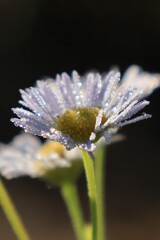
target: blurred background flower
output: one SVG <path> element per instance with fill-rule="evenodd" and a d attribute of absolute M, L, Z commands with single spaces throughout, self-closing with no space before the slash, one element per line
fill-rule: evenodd
<path fill-rule="evenodd" d="M 24 176 L 28 176 L 32 178 L 41 178 L 54 185 L 58 185 L 62 182 L 66 180 L 77 180 L 79 176 L 82 171 L 82 161 L 80 157 L 80 153 L 78 147 L 70 151 L 67 151 L 64 146 L 59 143 L 51 141 L 47 141 L 43 143 L 39 140 L 39 138 L 28 134 L 22 133 L 14 138 L 12 142 L 8 145 L 2 144 L 0 146 L 0 174 L 7 179 L 11 179 Z"/>

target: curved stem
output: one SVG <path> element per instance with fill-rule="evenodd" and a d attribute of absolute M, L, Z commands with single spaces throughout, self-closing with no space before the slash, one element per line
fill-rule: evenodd
<path fill-rule="evenodd" d="M 106 160 L 104 154 L 105 156 L 105 149 L 106 148 L 102 147 L 101 148 L 97 150 L 95 157 L 95 172 L 97 188 L 98 206 L 99 225 L 98 234 L 98 239 L 105 240 L 106 240 L 106 230 L 105 205 L 104 203 L 105 199 L 105 171 L 106 171 L 105 167 L 106 163 L 105 165 Z"/>
<path fill-rule="evenodd" d="M 70 215 L 73 226 L 77 239 L 78 240 L 83 240 L 85 239 L 84 226 L 84 222 L 81 209 L 76 186 L 73 182 L 64 182 L 61 187 L 61 193 L 64 200 L 66 204 L 69 214 Z"/>
<path fill-rule="evenodd" d="M 88 190 L 88 194 L 89 198 L 91 211 L 92 227 L 92 240 L 98 240 L 98 224 L 97 207 L 97 194 L 95 178 L 94 168 L 93 161 L 87 152 L 86 152 L 82 150 L 83 161 L 86 174 Z"/>
<path fill-rule="evenodd" d="M 92 227 L 90 223 L 89 223 L 85 225 L 85 234 L 86 240 L 91 240 L 92 238 Z"/>
<path fill-rule="evenodd" d="M 0 200 L 1 206 L 12 228 L 18 240 L 30 240 L 30 238 L 26 231 L 24 226 L 21 220 L 19 215 L 16 210 L 10 197 L 6 190 L 4 185 L 1 179 L 0 180 Z"/>

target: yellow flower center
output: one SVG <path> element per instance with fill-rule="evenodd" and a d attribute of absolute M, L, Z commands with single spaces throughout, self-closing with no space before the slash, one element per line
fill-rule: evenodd
<path fill-rule="evenodd" d="M 57 119 L 55 128 L 58 130 L 59 130 L 64 134 L 68 135 L 74 140 L 77 142 L 81 143 L 86 142 L 89 138 L 92 132 L 94 132 L 96 120 L 99 110 L 99 108 L 79 108 L 81 107 L 74 109 L 70 110 L 66 110 L 64 114 L 63 114 Z M 102 120 L 102 124 L 106 122 L 107 118 L 105 115 L 103 115 Z"/>
<path fill-rule="evenodd" d="M 42 156 L 52 153 L 57 153 L 62 157 L 64 157 L 65 149 L 65 147 L 61 144 L 57 142 L 49 141 L 48 141 L 40 148 L 39 152 Z"/>

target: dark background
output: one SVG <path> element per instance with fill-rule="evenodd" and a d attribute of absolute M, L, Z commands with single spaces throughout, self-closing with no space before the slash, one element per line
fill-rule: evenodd
<path fill-rule="evenodd" d="M 123 73 L 130 64 L 138 64 L 148 71 L 153 72 L 160 72 L 160 1 L 149 1 L 75 1 L 59 0 L 50 1 L 34 0 L 22 1 L 0 0 L 0 77 L 1 81 L 0 90 L 0 138 L 4 143 L 9 141 L 20 131 L 10 123 L 10 119 L 13 115 L 10 109 L 18 105 L 20 97 L 18 89 L 33 86 L 36 80 L 48 76 L 54 77 L 56 73 L 66 72 L 70 73 L 75 68 L 81 75 L 92 68 L 102 72 L 107 71 L 112 65 L 118 65 Z M 107 153 L 108 157 L 106 170 L 107 174 L 106 185 L 107 190 L 108 230 L 108 240 L 160 240 L 160 132 L 160 90 L 156 90 L 149 98 L 152 104 L 145 110 L 153 115 L 152 119 L 125 127 L 121 132 L 128 137 L 125 142 L 110 146 Z M 72 240 L 74 237 L 64 205 L 57 189 L 48 189 L 44 183 L 39 181 L 24 178 L 5 182 L 6 185 L 34 240 L 65 240 Z M 1 210 L 0 211 L 0 240 L 15 240 L 14 236 Z M 88 205 L 85 188 L 85 180 L 83 175 L 79 183 L 79 187 L 86 218 L 88 218 Z"/>

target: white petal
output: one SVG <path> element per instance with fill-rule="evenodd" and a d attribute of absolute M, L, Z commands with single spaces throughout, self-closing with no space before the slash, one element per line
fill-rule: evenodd
<path fill-rule="evenodd" d="M 141 98 L 145 97 L 153 92 L 156 88 L 160 86 L 160 74 L 151 74 L 147 72 L 143 72 L 141 68 L 135 65 L 131 66 L 126 70 L 126 71 L 123 76 L 122 82 L 126 85 L 131 86 L 131 85 L 139 89 L 143 90 L 143 95 L 142 93 Z"/>
<path fill-rule="evenodd" d="M 96 145 L 92 143 L 89 141 L 85 144 L 78 144 L 78 146 L 79 148 L 84 150 L 88 152 L 92 152 L 96 149 Z"/>

